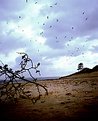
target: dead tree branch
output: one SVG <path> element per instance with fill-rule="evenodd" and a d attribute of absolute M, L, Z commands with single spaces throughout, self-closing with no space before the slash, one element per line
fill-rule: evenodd
<path fill-rule="evenodd" d="M 41 93 L 40 87 L 41 88 L 43 88 L 46 94 L 47 95 L 48 95 L 48 91 L 46 87 L 43 85 L 38 83 L 36 78 L 33 77 L 35 76 L 33 76 L 31 71 L 32 69 L 36 71 L 35 72 L 40 74 L 40 70 L 39 72 L 38 68 L 40 64 L 39 62 L 38 64 L 34 66 L 33 62 L 32 61 L 29 57 L 28 54 L 24 53 L 17 53 L 21 55 L 22 55 L 22 59 L 20 63 L 20 69 L 16 71 L 13 71 L 12 68 L 8 68 L 10 67 L 6 64 L 3 64 L 2 60 L 1 62 L 0 71 L 0 76 L 2 79 L 2 83 L 0 85 L 0 101 L 3 102 L 14 101 L 21 97 L 23 97 L 27 99 L 29 99 L 34 103 L 36 103 L 40 98 L 42 94 Z M 32 96 L 25 91 L 25 87 L 27 84 L 31 84 L 37 87 L 36 88 L 36 89 L 38 93 L 38 96 L 36 97 Z M 30 80 L 26 78 L 23 75 L 25 72 L 28 73 L 29 77 L 33 79 L 31 80 Z M 31 91 L 36 91 L 34 90 L 33 90 Z"/>

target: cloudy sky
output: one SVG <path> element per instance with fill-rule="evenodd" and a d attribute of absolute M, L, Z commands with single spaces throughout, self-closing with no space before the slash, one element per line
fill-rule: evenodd
<path fill-rule="evenodd" d="M 20 55 L 16 52 L 24 52 L 28 54 L 35 64 L 39 62 L 41 63 L 40 67 L 39 68 L 41 72 L 41 76 L 62 76 L 70 74 L 76 72 L 78 64 L 81 62 L 85 65 L 83 66 L 91 68 L 98 64 L 98 0 L 42 0 L 0 0 L 0 60 L 2 60 L 2 62 L 7 64 L 11 66 L 12 68 L 16 69 L 19 65 L 20 59 Z"/>

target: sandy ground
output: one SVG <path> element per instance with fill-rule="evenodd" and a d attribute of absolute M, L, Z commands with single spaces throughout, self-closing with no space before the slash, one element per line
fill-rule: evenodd
<path fill-rule="evenodd" d="M 96 76 L 90 76 L 92 77 L 82 75 L 78 76 L 75 76 L 67 78 L 63 78 L 58 80 L 51 80 L 41 81 L 40 83 L 46 86 L 48 90 L 49 93 L 48 96 L 44 96 L 44 91 L 42 90 L 43 97 L 42 95 L 41 99 L 35 104 L 31 104 L 33 103 L 29 100 L 23 99 L 19 99 L 17 103 L 18 104 L 10 104 L 5 106 L 3 105 L 0 106 L 0 113 L 1 117 L 0 121 L 6 120 L 13 121 L 80 121 L 87 120 L 98 121 L 98 77 Z M 30 83 L 26 88 L 27 90 L 31 91 L 33 90 L 32 94 L 33 93 L 35 93 L 32 85 L 31 87 Z"/>

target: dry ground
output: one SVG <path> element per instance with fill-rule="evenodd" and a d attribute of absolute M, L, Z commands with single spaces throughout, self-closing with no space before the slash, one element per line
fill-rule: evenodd
<path fill-rule="evenodd" d="M 98 73 L 93 73 L 93 74 L 86 75 L 88 74 L 82 74 L 77 76 L 67 77 L 69 78 L 64 78 L 57 80 L 51 80 L 41 81 L 40 83 L 46 86 L 48 90 L 49 94 L 48 96 L 44 96 L 44 91 L 42 90 L 43 95 L 41 99 L 37 103 L 33 105 L 31 101 L 29 100 L 23 99 L 19 99 L 17 103 L 18 104 L 1 105 L 0 108 L 0 113 L 1 117 L 0 121 L 4 121 L 2 120 L 9 121 L 7 120 L 12 121 L 81 121 L 86 120 L 88 121 L 89 119 L 93 121 L 98 121 L 98 77 Z M 26 88 L 27 90 L 31 91 L 34 90 L 33 87 L 29 84 Z M 34 92 L 35 93 L 34 91 L 32 93 Z"/>

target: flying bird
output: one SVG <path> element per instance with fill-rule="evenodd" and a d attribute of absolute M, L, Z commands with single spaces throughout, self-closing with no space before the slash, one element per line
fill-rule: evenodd
<path fill-rule="evenodd" d="M 37 4 L 37 2 L 34 3 Z"/>
<path fill-rule="evenodd" d="M 57 5 L 57 3 L 53 4 L 56 5 Z"/>
<path fill-rule="evenodd" d="M 69 46 L 69 44 L 66 45 Z"/>
<path fill-rule="evenodd" d="M 71 28 L 74 29 L 74 27 Z"/>
<path fill-rule="evenodd" d="M 84 19 L 87 20 L 88 20 L 88 18 Z"/>
<path fill-rule="evenodd" d="M 49 19 L 49 16 L 47 16 L 47 19 Z"/>
<path fill-rule="evenodd" d="M 52 26 L 49 27 L 52 28 Z"/>
<path fill-rule="evenodd" d="M 58 22 L 58 18 L 56 21 Z"/>
<path fill-rule="evenodd" d="M 25 1 L 28 2 L 28 0 Z"/>
<path fill-rule="evenodd" d="M 21 16 L 18 17 L 21 18 Z"/>
<path fill-rule="evenodd" d="M 85 14 L 85 12 L 81 13 L 84 14 Z"/>
<path fill-rule="evenodd" d="M 44 33 L 42 32 L 39 34 L 42 35 Z"/>

